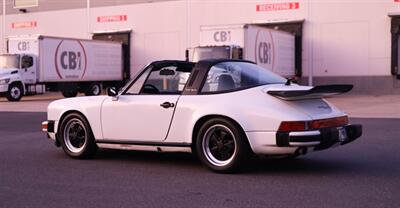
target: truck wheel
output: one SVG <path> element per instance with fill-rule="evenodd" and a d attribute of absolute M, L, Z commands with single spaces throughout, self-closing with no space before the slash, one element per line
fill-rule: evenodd
<path fill-rule="evenodd" d="M 100 83 L 92 83 L 87 86 L 89 87 L 86 87 L 85 91 L 85 95 L 88 96 L 94 96 L 92 95 L 96 96 L 101 94 L 102 88 Z"/>
<path fill-rule="evenodd" d="M 78 93 L 79 92 L 75 89 L 66 89 L 62 91 L 62 95 L 67 98 L 72 97 L 76 97 Z"/>
<path fill-rule="evenodd" d="M 18 83 L 12 83 L 9 87 L 9 89 L 7 93 L 6 97 L 8 101 L 12 101 L 13 102 L 18 101 L 22 98 L 23 94 L 23 87 Z"/>
<path fill-rule="evenodd" d="M 214 118 L 204 123 L 200 129 L 196 141 L 196 151 L 199 158 L 207 167 L 216 172 L 220 172 L 225 173 L 238 171 L 246 162 L 250 155 L 251 151 L 246 137 L 237 125 L 227 119 L 219 118 Z"/>
<path fill-rule="evenodd" d="M 98 148 L 95 142 L 94 137 L 89 124 L 85 118 L 81 115 L 76 113 L 71 113 L 64 118 L 61 122 L 60 130 L 58 136 L 59 136 L 59 140 L 64 151 L 67 155 L 73 158 L 78 159 L 82 159 L 89 158 L 94 156 Z"/>

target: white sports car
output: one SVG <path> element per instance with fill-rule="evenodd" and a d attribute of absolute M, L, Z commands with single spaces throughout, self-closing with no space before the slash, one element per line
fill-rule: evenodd
<path fill-rule="evenodd" d="M 119 91 L 114 88 L 107 89 L 108 96 L 82 97 L 57 100 L 48 105 L 48 120 L 42 123 L 42 128 L 57 145 L 62 147 L 66 154 L 73 158 L 88 158 L 93 156 L 98 148 L 137 149 L 148 149 L 158 151 L 190 151 L 196 154 L 202 162 L 212 170 L 219 172 L 230 172 L 239 169 L 252 154 L 263 155 L 296 156 L 311 152 L 349 143 L 360 137 L 362 132 L 361 125 L 350 125 L 346 114 L 322 99 L 322 97 L 346 92 L 352 89 L 352 85 L 334 85 L 311 87 L 297 85 L 251 62 L 234 60 L 204 60 L 197 63 L 181 61 L 159 61 L 149 64 L 135 78 Z"/>

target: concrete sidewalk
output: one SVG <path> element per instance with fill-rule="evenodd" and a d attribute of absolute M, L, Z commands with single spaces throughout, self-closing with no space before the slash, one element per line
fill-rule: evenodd
<path fill-rule="evenodd" d="M 356 95 L 341 95 L 330 98 L 327 98 L 328 101 L 347 113 L 350 117 L 371 118 L 400 118 L 400 95 L 384 95 L 380 96 L 366 95 Z"/>
<path fill-rule="evenodd" d="M 381 96 L 365 95 L 358 95 L 350 94 L 348 95 L 341 95 L 330 98 L 327 98 L 328 101 L 347 113 L 348 113 L 350 117 L 371 118 L 400 118 L 400 95 L 385 95 Z M 4 98 L 0 98 L 0 111 L 23 112 L 46 112 L 47 106 L 51 101 L 64 98 L 60 93 L 51 92 L 43 95 L 29 96 L 24 96 L 20 102 L 9 102 Z"/>
<path fill-rule="evenodd" d="M 47 93 L 39 95 L 29 96 L 25 96 L 18 102 L 10 102 L 4 97 L 0 97 L 0 111 L 15 112 L 45 112 L 47 111 L 47 107 L 49 103 L 55 100 L 64 98 L 60 92 L 47 92 Z"/>

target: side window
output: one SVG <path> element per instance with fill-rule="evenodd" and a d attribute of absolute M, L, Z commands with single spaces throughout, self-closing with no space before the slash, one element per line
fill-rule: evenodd
<path fill-rule="evenodd" d="M 29 56 L 23 56 L 21 60 L 21 68 L 28 68 L 32 66 L 33 66 L 33 57 Z"/>
<path fill-rule="evenodd" d="M 178 66 L 167 66 L 161 68 L 157 70 L 153 70 L 144 84 L 142 89 L 141 94 L 181 94 L 188 79 L 190 74 L 189 72 L 184 72 L 179 70 Z"/>

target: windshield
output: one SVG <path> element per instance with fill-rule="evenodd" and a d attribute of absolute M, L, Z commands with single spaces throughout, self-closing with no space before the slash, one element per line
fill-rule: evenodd
<path fill-rule="evenodd" d="M 0 55 L 0 69 L 18 68 L 19 68 L 19 56 L 17 55 Z"/>
<path fill-rule="evenodd" d="M 274 73 L 255 64 L 246 62 L 223 62 L 215 65 L 211 67 L 208 73 L 206 81 L 202 89 L 202 92 L 217 92 L 230 91 L 253 87 L 256 86 L 270 84 L 283 84 L 287 80 Z"/>

